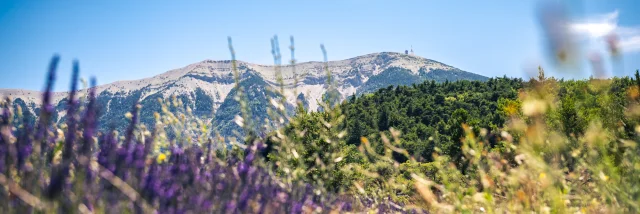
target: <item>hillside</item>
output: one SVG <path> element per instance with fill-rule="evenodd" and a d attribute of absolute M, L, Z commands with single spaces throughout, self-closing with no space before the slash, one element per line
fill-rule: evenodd
<path fill-rule="evenodd" d="M 385 146 L 380 138 L 380 132 L 390 136 L 389 130 L 394 129 L 402 132 L 398 146 L 407 150 L 412 157 L 421 162 L 433 162 L 433 154 L 438 147 L 442 154 L 458 159 L 460 155 L 460 139 L 464 137 L 463 123 L 473 127 L 477 133 L 481 127 L 487 130 L 487 134 L 494 135 L 499 132 L 509 118 L 508 114 L 504 111 L 507 106 L 518 101 L 518 93 L 530 84 L 521 79 L 493 78 L 485 82 L 473 81 L 464 81 L 437 83 L 433 80 L 410 86 L 389 86 L 364 96 L 354 96 L 339 106 L 341 114 L 345 116 L 345 120 L 338 125 L 337 129 L 346 130 L 345 137 L 341 140 L 346 148 L 348 145 L 361 146 L 361 137 L 367 137 L 372 143 L 372 147 L 380 156 L 385 154 Z M 286 126 L 283 133 L 296 142 L 302 144 L 300 154 L 314 154 L 322 151 L 306 151 L 323 140 L 318 137 L 323 126 L 320 118 L 327 120 L 328 115 L 324 112 L 312 112 L 307 114 L 295 115 L 292 123 Z M 298 139 L 296 132 L 302 130 L 307 130 L 304 138 Z M 402 163 L 408 160 L 404 157 L 396 154 L 397 161 Z M 269 140 L 267 144 L 277 144 L 277 141 Z M 313 159 L 310 159 L 309 165 L 313 165 Z M 350 160 L 359 160 L 357 157 Z"/>
<path fill-rule="evenodd" d="M 234 128 L 230 120 L 239 113 L 238 105 L 233 103 L 234 83 L 231 60 L 216 61 L 206 60 L 148 78 L 130 81 L 123 81 L 97 86 L 98 102 L 101 108 L 99 120 L 104 126 L 122 130 L 126 126 L 125 113 L 129 111 L 136 102 L 142 104 L 141 121 L 148 125 L 153 124 L 153 111 L 159 111 L 158 98 L 167 98 L 175 95 L 193 110 L 195 116 L 208 121 L 218 118 L 214 123 L 223 135 L 229 135 Z M 486 80 L 486 77 L 463 71 L 454 67 L 429 59 L 397 53 L 383 52 L 354 57 L 350 59 L 327 62 L 328 68 L 332 73 L 336 84 L 339 99 L 343 100 L 352 95 L 367 93 L 391 85 L 408 85 L 426 80 L 446 81 L 465 80 Z M 323 62 L 307 62 L 279 67 L 282 73 L 287 103 L 293 107 L 298 99 L 302 99 L 310 111 L 318 110 L 318 102 L 326 92 L 326 74 Z M 267 89 L 278 85 L 275 66 L 261 65 L 238 61 L 238 68 L 241 84 L 251 88 L 254 100 L 251 104 L 258 118 L 265 118 L 267 95 Z M 19 105 L 28 117 L 38 116 L 41 93 L 36 91 L 9 89 L 0 89 L 0 97 L 11 97 L 15 105 Z M 58 123 L 64 120 L 67 92 L 53 94 L 53 101 L 57 104 L 54 118 Z M 86 94 L 86 89 L 80 92 Z"/>
<path fill-rule="evenodd" d="M 412 185 L 412 173 L 417 173 L 435 182 L 448 184 L 459 182 L 466 188 L 474 188 L 467 179 L 479 178 L 479 168 L 485 167 L 484 163 L 494 161 L 502 165 L 486 164 L 487 168 L 495 171 L 481 171 L 481 173 L 498 172 L 504 177 L 507 165 L 514 167 L 520 164 L 515 150 L 532 149 L 540 153 L 539 159 L 549 161 L 561 156 L 565 173 L 585 172 L 576 169 L 609 164 L 614 170 L 625 167 L 621 160 L 623 155 L 637 156 L 637 147 L 617 147 L 613 136 L 622 139 L 638 139 L 639 127 L 637 117 L 626 117 L 638 114 L 638 87 L 640 80 L 639 73 L 635 79 L 627 77 L 604 80 L 563 80 L 549 79 L 524 81 L 520 79 L 492 78 L 487 81 L 464 81 L 437 83 L 429 81 L 409 86 L 390 86 L 360 97 L 352 97 L 330 112 L 314 112 L 297 114 L 286 127 L 267 136 L 268 149 L 265 155 L 270 162 L 291 164 L 282 167 L 301 168 L 305 181 L 323 184 L 326 188 L 334 190 L 353 188 L 353 182 L 360 182 L 361 186 L 377 185 L 381 182 L 398 183 L 380 188 L 391 188 L 393 197 L 400 198 L 417 194 L 404 188 Z M 583 141 L 595 140 L 594 134 L 608 137 L 598 138 L 599 154 L 611 159 L 602 162 L 602 157 L 594 157 L 595 161 L 585 165 L 584 161 L 593 161 L 577 154 L 588 145 Z M 300 157 L 292 158 L 276 148 L 293 148 Z M 336 157 L 340 157 L 339 167 L 328 169 L 320 164 L 334 161 Z M 551 97 L 548 101 L 533 101 L 525 99 L 536 96 Z M 541 136 L 555 137 L 557 142 L 544 141 Z M 595 127 L 614 127 L 600 132 L 594 131 Z M 532 103 L 545 110 L 531 111 Z M 533 140 L 539 147 L 528 147 Z M 537 181 L 539 173 L 531 173 Z M 521 172 L 516 172 L 514 176 L 522 176 Z M 351 169 L 361 170 L 361 175 Z M 376 176 L 367 176 L 372 171 Z M 446 188 L 456 188 L 452 185 Z"/>

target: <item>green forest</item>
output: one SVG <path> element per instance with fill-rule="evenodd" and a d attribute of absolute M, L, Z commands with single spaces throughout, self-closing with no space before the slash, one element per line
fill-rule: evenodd
<path fill-rule="evenodd" d="M 309 112 L 300 104 L 290 124 L 269 135 L 267 142 L 268 148 L 264 154 L 281 174 L 288 174 L 305 181 L 322 185 L 329 191 L 380 196 L 410 204 L 422 204 L 430 208 L 461 210 L 473 210 L 468 200 L 485 203 L 503 203 L 501 209 L 517 207 L 535 210 L 534 203 L 556 203 L 553 198 L 525 202 L 524 195 L 531 194 L 550 196 L 548 194 L 573 195 L 578 192 L 607 201 L 612 200 L 637 208 L 637 199 L 640 194 L 635 174 L 640 168 L 635 160 L 640 151 L 633 142 L 638 140 L 638 107 L 640 76 L 607 79 L 567 80 L 545 77 L 543 69 L 539 67 L 539 76 L 526 81 L 518 78 L 492 78 L 486 81 L 428 81 L 408 86 L 390 86 L 362 96 L 353 96 L 328 111 Z M 528 175 L 540 186 L 528 189 L 517 187 L 529 181 Z M 523 161 L 531 157 L 539 165 L 528 166 Z M 554 210 L 567 208 L 562 201 Z M 539 182 L 548 182 L 558 188 L 551 188 Z M 553 180 L 546 180 L 550 174 L 557 177 Z"/>

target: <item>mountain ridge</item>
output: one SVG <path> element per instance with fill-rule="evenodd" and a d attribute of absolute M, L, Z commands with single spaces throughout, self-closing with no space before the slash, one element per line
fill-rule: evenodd
<path fill-rule="evenodd" d="M 467 72 L 440 62 L 422 57 L 392 52 L 378 52 L 345 59 L 325 62 L 314 61 L 278 66 L 257 64 L 236 60 L 237 69 L 241 81 L 253 76 L 265 81 L 253 81 L 263 85 L 256 88 L 257 97 L 266 96 L 262 89 L 279 86 L 277 75 L 282 75 L 282 80 L 288 105 L 295 106 L 298 97 L 304 97 L 309 110 L 315 111 L 327 90 L 325 64 L 334 79 L 339 100 L 343 100 L 352 95 L 366 93 L 391 85 L 408 85 L 429 80 L 445 81 L 466 80 L 486 80 L 487 77 Z M 199 112 L 201 117 L 208 120 L 213 120 L 220 106 L 232 99 L 226 99 L 235 86 L 231 60 L 215 60 L 207 59 L 143 79 L 119 81 L 96 86 L 96 93 L 104 111 L 103 119 L 117 123 L 123 123 L 114 120 L 122 118 L 134 103 L 143 103 L 143 111 L 157 109 L 153 106 L 157 99 L 175 96 L 181 97 L 185 103 Z M 18 89 L 0 89 L 0 97 L 10 96 L 13 101 L 17 101 L 23 110 L 27 109 L 32 115 L 38 115 L 42 92 Z M 58 107 L 59 117 L 56 122 L 63 120 L 65 102 L 68 92 L 54 92 L 52 101 Z M 196 98 L 208 97 L 205 105 Z M 81 89 L 79 94 L 87 94 L 87 89 Z M 216 115 L 220 117 L 229 118 L 229 115 Z M 230 114 L 236 110 L 223 110 Z M 265 109 L 258 108 L 261 113 Z"/>
<path fill-rule="evenodd" d="M 165 76 L 169 76 L 169 73 L 175 72 L 179 70 L 184 70 L 196 66 L 200 64 L 211 62 L 218 63 L 229 63 L 233 60 L 220 60 L 206 59 L 198 62 L 187 65 L 179 68 L 171 69 L 163 73 L 157 74 L 153 76 L 140 79 L 130 80 L 120 80 L 96 86 L 99 89 L 104 88 L 105 86 L 117 84 L 124 84 L 126 83 L 143 81 L 148 79 L 157 78 Z M 450 66 L 438 61 L 417 56 L 413 56 L 404 54 L 397 52 L 379 52 L 362 55 L 345 59 L 329 61 L 327 62 L 329 63 L 347 61 L 352 61 L 358 59 L 364 58 L 370 56 L 374 56 L 387 54 L 396 55 L 403 55 L 407 57 L 419 58 L 447 66 L 453 68 L 453 66 Z M 9 93 L 39 93 L 42 91 L 28 89 L 10 88 L 0 88 L 0 95 L 5 95 Z M 244 64 L 247 65 L 263 67 L 275 67 L 275 65 L 272 65 L 253 63 L 240 60 L 236 60 L 237 64 L 240 65 Z M 294 66 L 302 66 L 308 64 L 318 64 L 321 66 L 326 62 L 318 61 L 308 61 L 296 63 Z M 53 92 L 54 95 L 58 95 L 67 94 L 69 91 L 61 91 L 57 92 Z M 279 65 L 284 68 L 290 68 L 292 65 L 289 64 Z M 85 91 L 89 89 L 82 89 L 79 91 Z"/>

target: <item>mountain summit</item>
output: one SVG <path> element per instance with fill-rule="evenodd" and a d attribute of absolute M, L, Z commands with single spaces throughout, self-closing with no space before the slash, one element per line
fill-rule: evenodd
<path fill-rule="evenodd" d="M 225 129 L 233 125 L 231 120 L 239 111 L 238 106 L 232 95 L 236 93 L 234 88 L 235 84 L 232 68 L 232 61 L 228 60 L 217 61 L 213 60 L 206 60 L 148 78 L 130 81 L 120 81 L 95 87 L 102 110 L 100 122 L 121 130 L 127 123 L 124 116 L 136 102 L 142 103 L 141 122 L 146 123 L 153 123 L 153 112 L 159 111 L 158 98 L 165 98 L 175 95 L 193 110 L 195 115 L 206 120 L 213 120 L 216 127 Z M 326 62 L 328 69 L 331 73 L 340 100 L 344 100 L 349 96 L 367 93 L 391 85 L 409 85 L 427 80 L 444 81 L 469 80 L 486 80 L 487 77 L 463 71 L 454 67 L 432 60 L 407 54 L 390 52 L 382 52 L 365 55 L 343 60 Z M 241 61 L 236 61 L 241 83 L 250 99 L 257 107 L 253 109 L 253 115 L 266 114 L 268 88 L 280 86 L 277 79 L 280 70 L 288 105 L 295 106 L 297 100 L 302 100 L 310 111 L 318 110 L 320 100 L 327 91 L 327 75 L 324 62 L 309 62 L 279 66 L 255 64 Z M 0 89 L 0 96 L 12 98 L 15 106 L 20 106 L 27 116 L 37 115 L 41 101 L 41 92 L 11 89 Z M 59 122 L 64 119 L 67 92 L 54 93 L 53 99 L 58 114 L 55 119 Z M 222 134 L 228 134 L 232 127 L 227 130 L 222 130 Z"/>

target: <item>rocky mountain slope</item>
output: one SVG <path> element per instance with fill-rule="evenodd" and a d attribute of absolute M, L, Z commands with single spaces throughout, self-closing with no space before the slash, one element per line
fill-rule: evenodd
<path fill-rule="evenodd" d="M 175 95 L 191 108 L 196 116 L 213 122 L 214 126 L 224 135 L 229 135 L 235 129 L 232 118 L 240 112 L 238 106 L 232 95 L 236 94 L 231 60 L 216 61 L 206 60 L 148 78 L 130 81 L 120 81 L 104 85 L 97 86 L 98 102 L 102 108 L 99 122 L 108 127 L 123 129 L 128 123 L 124 116 L 136 102 L 142 103 L 141 122 L 149 124 L 153 123 L 153 112 L 161 110 L 157 98 L 166 98 Z M 398 53 L 383 52 L 365 55 L 349 59 L 328 62 L 328 68 L 334 78 L 339 99 L 344 100 L 349 96 L 362 94 L 392 85 L 407 85 L 428 80 L 444 81 L 469 80 L 486 80 L 486 77 L 464 71 L 430 59 Z M 323 62 L 307 62 L 294 65 L 280 66 L 288 105 L 295 106 L 298 99 L 302 99 L 310 111 L 318 110 L 319 102 L 327 91 L 327 77 Z M 269 94 L 267 88 L 278 86 L 276 66 L 261 65 L 238 61 L 238 70 L 241 76 L 240 80 L 249 98 L 251 109 L 257 120 L 265 117 Z M 16 106 L 21 106 L 25 115 L 35 120 L 34 115 L 38 115 L 41 102 L 41 92 L 15 89 L 0 89 L 0 97 L 10 97 Z M 53 101 L 57 103 L 55 119 L 59 122 L 64 120 L 67 92 L 55 93 Z"/>

